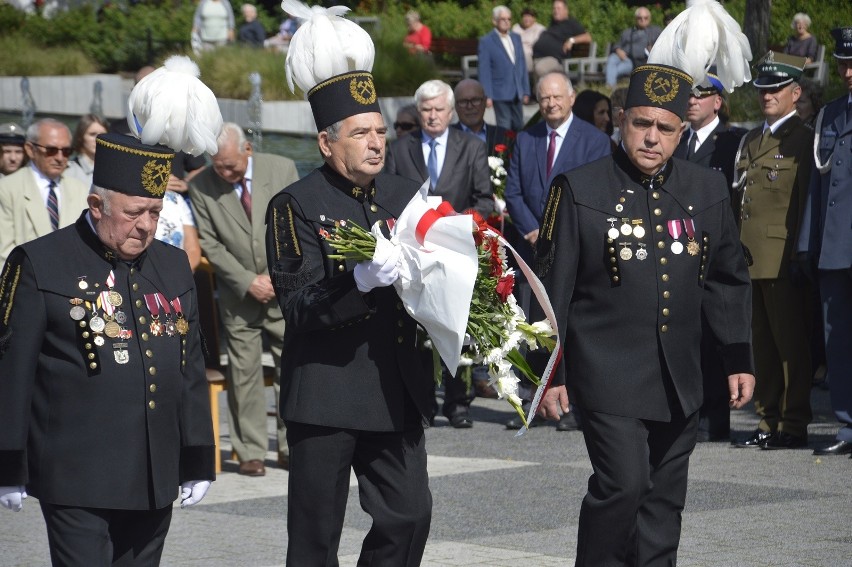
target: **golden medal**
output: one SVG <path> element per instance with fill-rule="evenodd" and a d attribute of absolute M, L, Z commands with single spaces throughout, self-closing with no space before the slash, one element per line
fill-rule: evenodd
<path fill-rule="evenodd" d="M 104 334 L 109 338 L 113 339 L 118 338 L 121 330 L 119 324 L 112 320 L 109 320 L 105 325 L 104 330 Z"/>
<path fill-rule="evenodd" d="M 108 293 L 108 300 L 111 305 L 115 307 L 120 307 L 123 303 L 123 299 L 122 295 L 118 292 L 114 290 L 110 290 Z"/>
<path fill-rule="evenodd" d="M 180 335 L 186 335 L 189 330 L 189 324 L 187 320 L 183 316 L 181 303 L 179 297 L 177 297 L 170 302 L 176 314 L 177 319 L 175 322 L 175 327 L 177 331 Z"/>
<path fill-rule="evenodd" d="M 150 333 L 154 336 L 162 336 L 163 332 L 163 325 L 159 318 L 159 303 L 156 294 L 146 294 L 143 296 L 147 307 L 151 315 L 152 320 L 149 326 Z"/>
<path fill-rule="evenodd" d="M 683 219 L 684 228 L 687 235 L 688 242 L 687 245 L 687 251 L 690 256 L 697 256 L 700 252 L 700 246 L 695 239 L 695 229 L 694 220 L 690 218 L 691 219 Z"/>
<path fill-rule="evenodd" d="M 153 320 L 151 322 L 149 326 L 149 330 L 153 336 L 162 336 L 164 331 L 163 325 L 161 321 L 159 321 L 159 315 L 152 315 Z"/>
<path fill-rule="evenodd" d="M 642 239 L 646 232 L 642 225 L 643 221 L 642 219 L 636 219 L 631 221 L 633 225 L 632 232 L 633 236 L 638 239 Z"/>

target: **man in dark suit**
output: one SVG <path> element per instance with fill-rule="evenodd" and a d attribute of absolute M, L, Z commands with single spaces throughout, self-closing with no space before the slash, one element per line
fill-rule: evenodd
<path fill-rule="evenodd" d="M 336 221 L 350 220 L 365 228 L 398 217 L 417 191 L 420 183 L 382 172 L 386 131 L 370 72 L 354 70 L 339 77 L 324 78 L 307 93 L 318 129 L 318 146 L 326 164 L 274 196 L 267 213 L 267 244 L 268 264 L 278 301 L 287 323 L 286 348 L 281 381 L 281 413 L 287 423 L 290 458 L 287 565 L 291 567 L 335 565 L 349 490 L 350 470 L 354 470 L 359 483 L 361 506 L 374 519 L 363 543 L 358 564 L 416 567 L 421 561 L 431 522 L 431 495 L 428 484 L 423 418 L 431 412 L 433 381 L 418 362 L 417 324 L 406 312 L 392 285 L 398 277 L 399 248 L 377 246 L 372 261 L 340 260 L 322 234 L 334 231 Z"/>
<path fill-rule="evenodd" d="M 730 128 L 721 120 L 720 113 L 724 105 L 724 88 L 716 75 L 709 71 L 704 81 L 692 89 L 686 112 L 686 121 L 690 123 L 672 157 L 688 160 L 702 166 L 721 171 L 725 176 L 729 191 L 733 182 L 733 172 L 736 154 L 740 140 L 746 131 L 740 128 Z M 702 336 L 702 372 L 704 380 L 704 401 L 700 413 L 698 441 L 730 441 L 730 410 L 728 406 L 728 393 L 724 371 L 709 329 Z"/>
<path fill-rule="evenodd" d="M 834 442 L 816 449 L 814 453 L 818 455 L 843 455 L 852 453 L 852 244 L 852 154 L 852 33 L 852 25 L 831 30 L 836 43 L 834 55 L 840 77 L 847 89 L 847 93 L 826 105 L 816 125 L 816 137 L 815 168 L 809 184 L 809 195 L 797 249 L 809 257 L 808 261 L 817 267 L 825 327 L 824 332 L 832 409 L 841 426 Z"/>
<path fill-rule="evenodd" d="M 279 190 L 299 179 L 294 162 L 286 157 L 254 152 L 241 127 L 234 123 L 225 123 L 217 142 L 219 151 L 213 156 L 212 165 L 190 181 L 190 193 L 197 222 L 201 247 L 214 268 L 218 283 L 220 309 L 227 339 L 228 364 L 227 368 L 229 417 L 231 426 L 231 440 L 240 462 L 239 474 L 262 477 L 265 473 L 264 461 L 268 448 L 267 407 L 261 358 L 265 336 L 277 370 L 273 387 L 278 394 L 278 379 L 285 326 L 283 316 L 273 300 L 275 295 L 268 273 L 264 245 L 266 229 L 264 215 L 270 200 Z M 278 463 L 283 468 L 287 468 L 288 456 L 285 423 L 279 417 L 277 425 Z"/>
<path fill-rule="evenodd" d="M 525 59 L 520 36 L 510 31 L 511 25 L 511 11 L 504 5 L 493 7 L 492 14 L 493 30 L 481 38 L 478 45 L 478 68 L 479 78 L 487 97 L 487 106 L 493 106 L 498 126 L 517 131 L 523 128 L 523 105 L 529 101 L 529 83 Z"/>
<path fill-rule="evenodd" d="M 484 90 L 481 84 L 474 79 L 464 79 L 456 85 L 454 91 L 455 109 L 458 120 L 452 127 L 475 136 L 485 143 L 487 156 L 501 154 L 496 149 L 498 145 L 508 146 L 509 140 L 506 129 L 498 125 L 490 125 L 485 122 L 484 117 L 486 107 L 485 103 L 486 99 Z"/>
<path fill-rule="evenodd" d="M 634 69 L 621 121 L 622 145 L 611 158 L 602 159 L 557 177 L 553 181 L 536 250 L 536 269 L 552 301 L 564 352 L 538 413 L 555 420 L 568 408 L 568 390 L 583 416 L 583 431 L 593 471 L 580 511 L 576 565 L 675 565 L 687 488 L 688 463 L 694 444 L 702 393 L 699 348 L 702 312 L 721 345 L 731 407 L 741 407 L 750 400 L 754 382 L 750 340 L 750 282 L 722 175 L 671 157 L 678 143 L 692 79 L 682 71 L 665 65 L 645 65 Z M 655 89 L 644 89 L 653 80 Z"/>
<path fill-rule="evenodd" d="M 461 212 L 472 208 L 486 219 L 494 210 L 494 201 L 485 144 L 476 136 L 450 127 L 455 100 L 453 90 L 445 82 L 434 80 L 422 83 L 415 93 L 415 101 L 420 114 L 422 130 L 420 134 L 413 134 L 393 143 L 386 161 L 385 172 L 403 176 L 418 182 L 430 181 L 430 193 L 440 196 L 451 203 L 456 211 Z M 469 414 L 469 407 L 474 395 L 458 376 L 452 376 L 444 368 L 445 399 L 442 412 L 454 428 L 469 428 L 474 424 Z"/>
<path fill-rule="evenodd" d="M 443 81 L 431 80 L 422 84 L 415 93 L 415 100 L 421 119 L 421 131 L 391 143 L 384 170 L 388 173 L 399 175 L 421 183 L 430 180 L 430 194 L 437 195 L 450 202 L 457 212 L 474 209 L 486 218 L 492 211 L 494 206 L 485 146 L 481 141 L 450 126 L 454 105 L 453 89 Z"/>
<path fill-rule="evenodd" d="M 185 252 L 153 239 L 174 153 L 163 146 L 148 146 L 126 135 L 106 134 L 98 136 L 92 193 L 88 196 L 88 207 L 73 224 L 15 248 L 8 257 L 0 283 L 0 420 L 0 505 L 19 510 L 27 493 L 38 498 L 47 528 L 53 565 L 158 565 L 171 520 L 173 500 L 180 494 L 182 508 L 200 501 L 215 477 L 213 436 L 194 283 Z"/>
<path fill-rule="evenodd" d="M 800 448 L 807 446 L 807 428 L 812 418 L 810 395 L 813 372 L 810 353 L 811 314 L 807 281 L 800 277 L 801 267 L 795 253 L 800 226 L 806 201 L 812 166 L 813 133 L 796 113 L 795 104 L 802 92 L 798 84 L 806 58 L 769 51 L 757 66 L 758 77 L 753 80 L 765 122 L 744 137 L 736 168 L 738 179 L 739 214 L 742 244 L 749 250 L 753 263 L 749 266 L 753 296 L 753 337 L 757 382 L 754 398 L 756 412 L 761 419 L 754 433 L 736 443 L 738 447 L 760 447 L 766 449 Z"/>

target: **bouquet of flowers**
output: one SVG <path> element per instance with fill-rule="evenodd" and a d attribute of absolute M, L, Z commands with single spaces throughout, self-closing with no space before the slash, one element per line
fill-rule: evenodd
<path fill-rule="evenodd" d="M 553 352 L 556 345 L 555 331 L 547 320 L 528 324 L 525 315 L 512 294 L 515 278 L 514 270 L 508 267 L 505 239 L 477 215 L 457 215 L 445 202 L 439 208 L 428 211 L 423 217 L 433 217 L 433 221 L 443 216 L 456 216 L 454 220 L 468 223 L 473 242 L 476 265 L 469 302 L 465 303 L 466 293 L 452 293 L 463 296 L 462 301 L 436 315 L 445 318 L 450 312 L 457 313 L 461 304 L 468 307 L 464 329 L 470 343 L 470 349 L 462 354 L 459 342 L 456 358 L 441 355 L 451 372 L 455 373 L 461 358 L 468 358 L 461 364 L 486 364 L 489 371 L 489 384 L 497 391 L 499 398 L 504 399 L 516 409 L 526 425 L 526 418 L 521 407 L 522 401 L 518 395 L 518 379 L 512 368 L 522 373 L 534 383 L 540 386 L 540 381 L 518 349 L 526 344 L 531 350 L 542 346 Z M 383 236 L 375 230 L 369 231 L 349 221 L 338 221 L 334 230 L 322 235 L 338 253 L 336 257 L 361 261 L 372 259 L 377 239 Z M 408 311 L 422 324 L 433 340 L 433 344 L 437 342 L 428 324 L 416 312 Z M 428 228 L 418 238 L 421 250 L 431 256 L 435 249 L 424 248 L 423 237 Z M 426 285 L 425 293 L 440 292 Z M 422 220 L 416 224 L 419 232 L 423 227 Z M 433 307 L 441 301 L 430 301 Z"/>

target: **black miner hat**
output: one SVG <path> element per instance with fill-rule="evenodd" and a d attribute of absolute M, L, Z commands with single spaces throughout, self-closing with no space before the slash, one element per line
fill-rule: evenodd
<path fill-rule="evenodd" d="M 692 88 L 693 80 L 688 74 L 674 67 L 660 64 L 647 64 L 638 67 L 632 72 L 624 109 L 643 106 L 659 107 L 670 111 L 682 120 L 685 116 Z"/>
<path fill-rule="evenodd" d="M 133 196 L 153 198 L 163 198 L 170 177 L 172 161 L 175 155 L 174 150 L 163 145 L 149 146 L 130 136 L 113 133 L 105 133 L 96 137 L 96 156 L 93 177 L 93 185 Z"/>
<path fill-rule="evenodd" d="M 322 131 L 331 125 L 348 117 L 363 113 L 374 112 L 381 113 L 376 90 L 371 73 L 364 71 L 351 71 L 331 77 L 310 89 L 308 96 L 318 131 Z"/>

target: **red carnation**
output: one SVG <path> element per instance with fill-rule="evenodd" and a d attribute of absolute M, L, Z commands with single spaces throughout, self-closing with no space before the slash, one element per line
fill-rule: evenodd
<path fill-rule="evenodd" d="M 508 147 L 504 144 L 496 144 L 494 148 L 495 152 L 500 153 L 507 151 Z"/>
<path fill-rule="evenodd" d="M 506 138 L 514 140 L 516 137 L 516 132 L 512 130 L 507 130 L 505 134 Z"/>
<path fill-rule="evenodd" d="M 507 300 L 508 296 L 512 293 L 514 284 L 514 278 L 513 274 L 508 274 L 500 278 L 495 289 L 496 294 L 500 297 L 501 301 L 505 303 Z"/>

